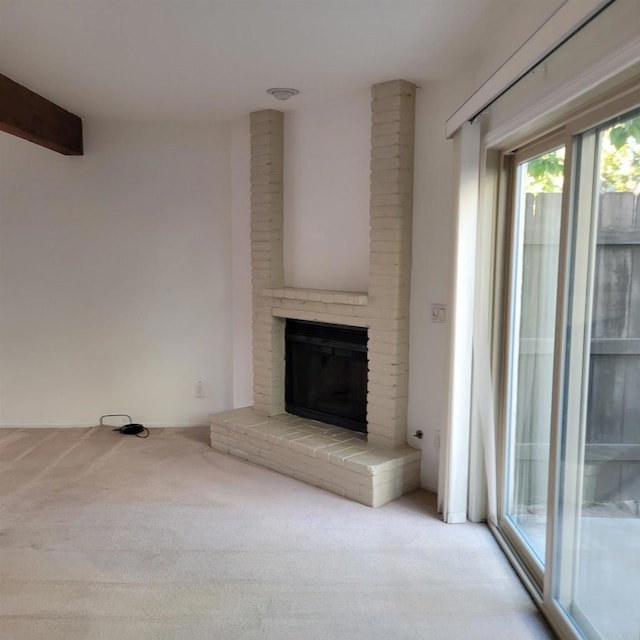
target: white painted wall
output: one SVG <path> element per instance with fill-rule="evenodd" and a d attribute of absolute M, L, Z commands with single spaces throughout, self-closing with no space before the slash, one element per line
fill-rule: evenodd
<path fill-rule="evenodd" d="M 409 397 L 408 418 L 408 443 L 422 449 L 421 482 L 423 487 L 436 491 L 438 484 L 439 437 L 446 430 L 449 387 L 450 345 L 450 311 L 452 288 L 454 213 L 455 209 L 455 177 L 453 173 L 453 142 L 445 138 L 445 121 L 449 114 L 473 88 L 473 76 L 469 74 L 445 82 L 427 83 L 418 91 L 416 106 L 416 127 L 414 181 L 414 203 L 411 290 Z M 431 322 L 431 303 L 447 304 L 447 321 L 442 324 Z M 425 434 L 421 441 L 412 436 L 419 428 Z"/>
<path fill-rule="evenodd" d="M 370 148 L 370 87 L 345 96 L 340 101 L 314 105 L 287 112 L 285 118 L 284 217 L 284 244 L 285 278 L 287 286 L 356 291 L 366 291 L 368 287 Z"/>
<path fill-rule="evenodd" d="M 125 412 L 144 424 L 203 424 L 208 413 L 232 406 L 231 282 L 229 192 L 229 144 L 227 128 L 172 125 L 104 124 L 85 122 L 86 156 L 70 159 L 7 135 L 0 135 L 0 423 L 4 425 L 96 425 L 100 414 Z M 196 380 L 203 380 L 206 398 L 194 399 Z"/>
<path fill-rule="evenodd" d="M 486 81 L 531 35 L 535 31 L 549 19 L 568 0 L 537 0 L 533 2 L 517 2 L 517 6 L 505 16 L 505 19 L 494 23 L 492 46 L 484 57 L 476 61 L 478 67 L 474 70 L 475 84 L 475 89 Z"/>
<path fill-rule="evenodd" d="M 248 115 L 238 119 L 230 124 L 231 188 L 232 274 L 233 386 L 233 407 L 238 408 L 253 405 L 252 335 L 251 241 L 250 236 L 250 123 Z"/>

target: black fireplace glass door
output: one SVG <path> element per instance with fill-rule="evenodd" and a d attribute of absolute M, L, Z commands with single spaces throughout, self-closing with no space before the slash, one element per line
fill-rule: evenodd
<path fill-rule="evenodd" d="M 367 361 L 367 329 L 293 320 L 287 320 L 285 336 L 286 346 L 285 407 L 288 412 L 366 433 Z"/>

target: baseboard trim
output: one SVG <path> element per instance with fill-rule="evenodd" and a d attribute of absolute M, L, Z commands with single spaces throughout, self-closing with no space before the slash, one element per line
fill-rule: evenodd
<path fill-rule="evenodd" d="M 25 424 L 7 423 L 0 423 L 0 429 L 36 429 L 53 428 L 57 429 L 78 428 L 92 428 L 101 426 L 107 428 L 111 426 L 115 427 L 118 425 L 101 425 L 94 423 L 74 423 L 70 424 L 48 423 Z M 181 428 L 208 427 L 208 423 L 142 423 L 149 428 Z"/>

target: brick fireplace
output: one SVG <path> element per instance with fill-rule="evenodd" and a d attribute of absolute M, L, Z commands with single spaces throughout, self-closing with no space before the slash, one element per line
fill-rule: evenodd
<path fill-rule="evenodd" d="M 409 342 L 409 294 L 410 288 L 415 86 L 401 79 L 372 86 L 369 287 L 367 292 L 332 291 L 286 287 L 284 279 L 283 236 L 283 173 L 284 113 L 272 109 L 251 113 L 251 224 L 253 324 L 253 407 L 211 415 L 211 441 L 214 448 L 249 460 L 371 506 L 377 506 L 419 486 L 419 452 L 406 446 Z M 284 327 L 286 318 L 368 328 L 367 436 L 284 413 Z"/>

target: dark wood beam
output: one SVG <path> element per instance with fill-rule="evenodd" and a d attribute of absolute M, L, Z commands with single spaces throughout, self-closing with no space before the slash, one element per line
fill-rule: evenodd
<path fill-rule="evenodd" d="M 0 130 L 27 140 L 66 155 L 83 155 L 82 119 L 6 77 L 0 74 Z"/>

